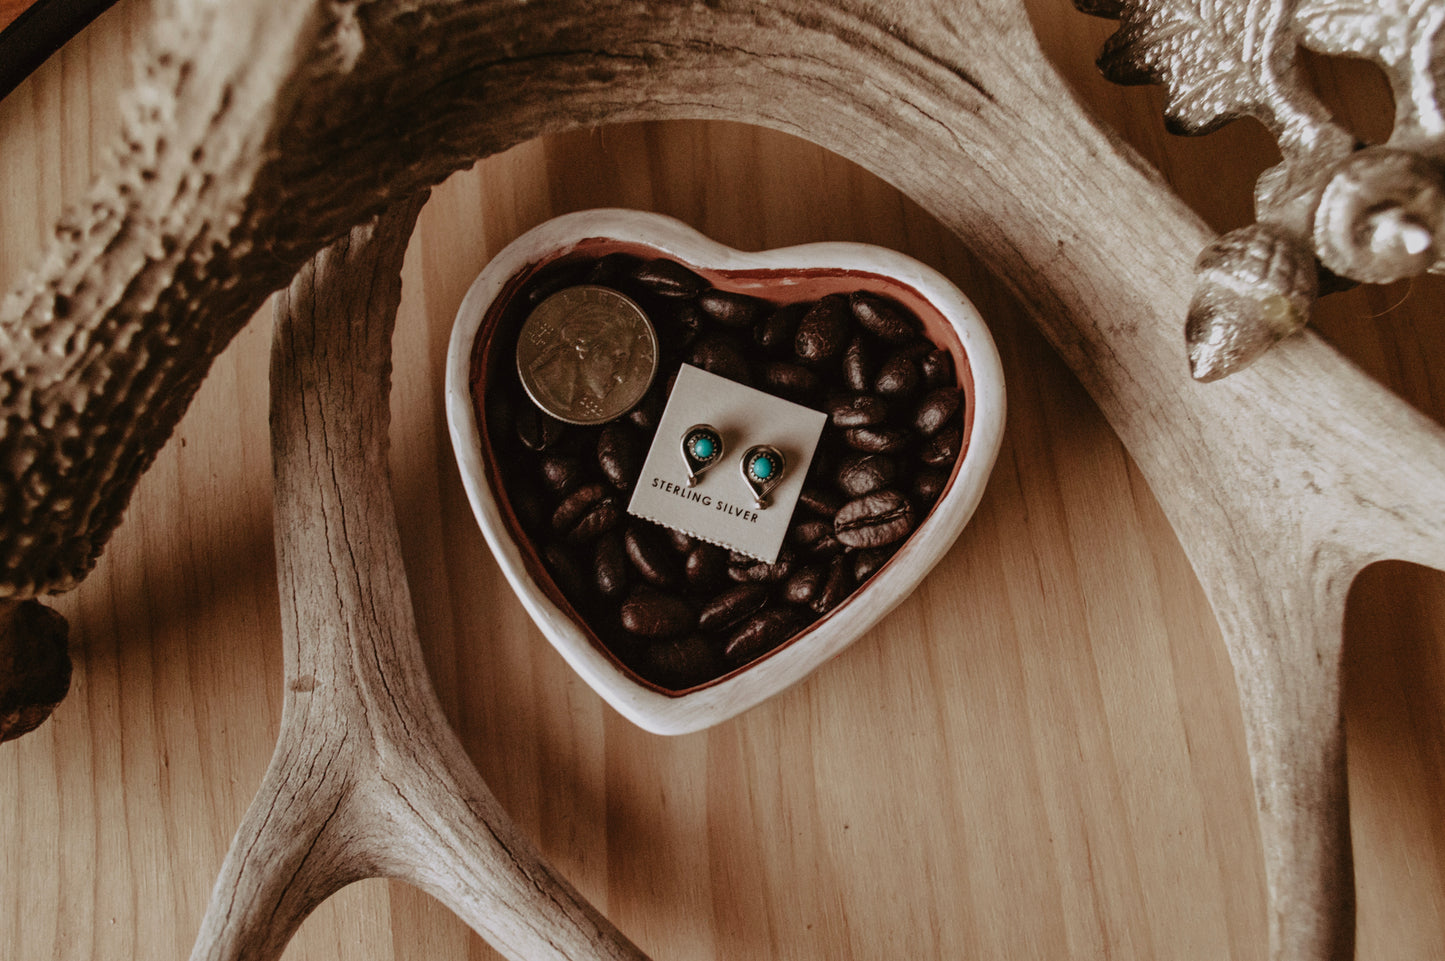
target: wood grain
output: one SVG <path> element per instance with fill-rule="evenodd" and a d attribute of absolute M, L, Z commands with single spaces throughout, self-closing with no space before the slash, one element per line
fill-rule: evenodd
<path fill-rule="evenodd" d="M 1007 294 L 940 226 L 879 180 L 809 144 L 747 127 L 682 124 L 617 127 L 526 144 L 444 184 L 423 214 L 406 266 L 394 408 L 394 489 L 427 659 L 451 720 L 504 806 L 571 880 L 648 953 L 657 958 L 952 956 L 1265 957 L 1263 881 L 1233 676 L 1201 591 L 1147 486 L 1092 404 Z M 475 271 L 507 238 L 554 213 L 607 202 L 674 213 L 730 245 L 759 247 L 812 239 L 859 239 L 891 244 L 944 270 L 981 304 L 1003 350 L 1013 406 L 1006 447 L 978 517 L 942 566 L 892 618 L 806 684 L 718 731 L 661 741 L 612 716 L 539 640 L 486 557 L 449 462 L 437 388 L 450 315 Z M 60 605 L 71 619 L 80 661 L 76 689 L 53 722 L 0 754 L 0 900 L 16 958 L 185 956 L 226 843 L 264 769 L 279 717 L 282 672 L 271 541 L 263 382 L 268 337 L 264 320 L 237 338 L 140 491 L 100 570 Z M 1395 565 L 1367 572 L 1350 597 L 1345 688 L 1361 958 L 1429 958 L 1444 940 L 1440 643 L 1445 587 L 1436 573 Z M 6 177 L 0 209 L 0 276 L 14 278 L 63 202 L 77 197 L 107 127 L 106 104 L 139 4 L 126 4 L 106 34 L 85 37 L 84 72 L 48 68 L 0 107 Z M 1092 86 L 1090 22 L 1061 8 L 1037 9 L 1047 48 L 1094 106 L 1162 167 L 1194 203 L 1269 153 L 1247 130 L 1199 145 L 1165 140 L 1149 93 Z M 492 956 L 449 914 L 408 888 L 372 882 L 344 893 L 305 925 L 287 957 L 462 958 Z M 1439 420 L 1440 285 L 1422 282 L 1412 290 L 1361 291 L 1331 307 L 1325 334 L 1365 369 Z M 1217 226 L 1242 202 L 1228 194 L 1202 211 Z"/>

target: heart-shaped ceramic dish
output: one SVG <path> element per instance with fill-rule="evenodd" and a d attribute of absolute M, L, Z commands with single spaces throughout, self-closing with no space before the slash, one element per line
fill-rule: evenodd
<path fill-rule="evenodd" d="M 722 246 L 673 218 L 633 210 L 603 209 L 558 216 L 520 236 L 491 261 L 473 283 L 459 309 L 449 345 L 445 387 L 448 424 L 461 476 L 482 531 L 506 578 L 541 631 L 584 680 L 627 719 L 656 734 L 679 734 L 702 729 L 730 718 L 794 684 L 857 639 L 904 599 L 952 546 L 978 504 L 1001 443 L 1005 411 L 1005 395 L 1000 361 L 993 340 L 974 307 L 952 283 L 932 269 L 893 250 L 855 243 L 821 243 L 750 253 Z M 565 257 L 620 252 L 677 260 L 717 287 L 784 303 L 858 289 L 880 293 L 905 305 L 923 322 L 926 336 L 951 354 L 964 402 L 963 446 L 945 490 L 898 551 L 842 604 L 769 653 L 712 681 L 676 692 L 642 679 L 618 660 L 564 598 L 518 523 L 499 482 L 505 467 L 493 454 L 473 396 L 474 363 L 512 295 L 538 270 Z"/>

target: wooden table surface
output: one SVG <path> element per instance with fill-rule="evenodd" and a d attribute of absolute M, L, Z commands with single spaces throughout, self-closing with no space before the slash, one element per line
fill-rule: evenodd
<path fill-rule="evenodd" d="M 734 125 L 682 123 L 606 128 L 527 143 L 451 179 L 433 193 L 408 253 L 396 350 L 392 468 L 404 548 L 428 663 L 449 718 L 502 803 L 571 881 L 655 959 L 1097 958 L 1264 959 L 1267 941 L 1261 857 L 1232 671 L 1206 601 L 1173 534 L 1120 442 L 1000 279 L 985 274 L 956 240 L 893 188 L 842 159 L 782 134 Z M 943 270 L 979 305 L 1002 350 L 1011 408 L 1002 453 L 978 514 L 942 564 L 886 621 L 799 686 L 714 730 L 670 740 L 641 732 L 604 705 L 544 642 L 504 583 L 469 512 L 446 437 L 440 382 L 448 331 L 464 290 L 487 259 L 518 233 L 558 213 L 604 204 L 664 211 L 733 246 L 752 249 L 816 240 L 860 240 L 892 246 Z M 0 959 L 184 959 L 223 855 L 267 764 L 280 716 L 282 673 L 271 522 L 266 382 L 271 321 L 264 311 L 225 353 L 135 498 L 98 568 L 79 589 L 53 602 L 70 620 L 76 671 L 70 696 L 38 732 L 0 747 Z M 1445 959 L 1445 577 L 1403 564 L 1383 564 L 1359 578 L 1347 614 L 1346 710 L 1361 959 Z M 0 104 L 0 284 L 15 285 L 64 205 L 80 197 L 118 124 L 117 103 L 152 0 L 122 0 Z M 1157 90 L 1110 87 L 1091 64 L 1111 25 L 1075 13 L 1066 0 L 1033 0 L 1031 10 L 1046 51 L 1096 113 L 1146 156 L 1215 228 L 1247 223 L 1251 181 L 1275 154 L 1261 127 L 1240 123 L 1199 141 L 1164 134 Z M 1343 352 L 1436 419 L 1445 418 L 1445 283 L 1435 280 L 1353 291 L 1324 305 L 1318 327 Z M 436 902 L 400 884 L 372 880 L 343 891 L 308 921 L 286 954 L 289 959 L 480 961 L 498 956 Z M 1375 72 L 1317 61 L 1318 88 L 1370 139 L 1389 131 Z"/>

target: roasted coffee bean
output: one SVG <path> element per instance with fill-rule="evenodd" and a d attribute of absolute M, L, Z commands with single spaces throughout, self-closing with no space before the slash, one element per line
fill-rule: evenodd
<path fill-rule="evenodd" d="M 801 319 L 794 340 L 794 350 L 798 359 L 810 364 L 820 363 L 840 354 L 847 346 L 849 316 L 845 297 L 836 294 L 826 296 L 811 307 Z"/>
<path fill-rule="evenodd" d="M 580 567 L 572 551 L 564 546 L 553 543 L 546 546 L 543 551 L 543 559 L 555 583 L 569 599 L 576 599 L 582 596 L 585 580 Z"/>
<path fill-rule="evenodd" d="M 777 582 L 786 579 L 792 571 L 796 562 L 796 555 L 785 547 L 779 554 L 775 562 L 771 564 L 743 556 L 730 562 L 727 569 L 728 578 L 736 582 Z"/>
<path fill-rule="evenodd" d="M 887 419 L 889 408 L 887 402 L 878 396 L 862 393 L 852 393 L 834 396 L 829 400 L 827 410 L 832 425 L 842 429 L 880 425 Z"/>
<path fill-rule="evenodd" d="M 514 425 L 517 438 L 527 448 L 534 451 L 544 450 L 556 443 L 562 436 L 565 430 L 564 423 L 543 412 L 532 403 L 519 404 L 515 414 Z"/>
<path fill-rule="evenodd" d="M 620 490 L 630 490 L 641 470 L 645 452 L 641 440 L 631 428 L 619 422 L 613 422 L 603 427 L 597 439 L 597 459 L 602 472 L 612 484 Z"/>
<path fill-rule="evenodd" d="M 886 397 L 907 397 L 917 392 L 922 387 L 922 377 L 917 360 L 906 352 L 900 351 L 888 357 L 880 368 L 874 382 L 874 388 L 877 393 Z"/>
<path fill-rule="evenodd" d="M 660 421 L 668 395 L 668 383 L 665 379 L 657 378 L 642 399 L 627 415 L 627 420 L 636 427 L 650 434 L 655 431 Z"/>
<path fill-rule="evenodd" d="M 627 556 L 633 568 L 646 582 L 661 588 L 672 588 L 680 586 L 682 577 L 679 560 L 655 528 L 637 522 L 628 526 L 624 533 L 624 544 Z"/>
<path fill-rule="evenodd" d="M 585 480 L 590 480 L 591 465 L 596 461 L 597 433 L 596 429 L 581 428 L 570 430 L 552 449 L 564 450 L 577 456 L 581 465 Z"/>
<path fill-rule="evenodd" d="M 849 596 L 855 586 L 851 572 L 852 563 L 850 559 L 844 556 L 838 556 L 831 560 L 826 578 L 821 588 L 812 600 L 810 606 L 817 614 L 824 614 L 836 607 Z"/>
<path fill-rule="evenodd" d="M 580 459 L 573 453 L 555 450 L 550 450 L 543 453 L 540 463 L 543 484 L 551 493 L 559 495 L 566 494 L 580 482 L 581 474 Z"/>
<path fill-rule="evenodd" d="M 861 337 L 855 337 L 847 346 L 843 359 L 843 378 L 846 385 L 850 390 L 857 392 L 867 391 L 872 389 L 876 364 L 870 352 Z"/>
<path fill-rule="evenodd" d="M 887 455 L 865 454 L 850 458 L 842 463 L 838 471 L 836 482 L 840 490 L 850 497 L 856 498 L 890 486 L 897 476 L 897 463 Z"/>
<path fill-rule="evenodd" d="M 852 571 L 855 584 L 861 585 L 880 569 L 896 550 L 895 544 L 881 548 L 860 550 L 851 555 L 852 561 Z"/>
<path fill-rule="evenodd" d="M 822 567 L 810 566 L 795 571 L 783 585 L 782 595 L 788 602 L 799 605 L 808 605 L 813 599 L 826 581 L 827 573 Z"/>
<path fill-rule="evenodd" d="M 621 518 L 621 511 L 616 500 L 601 483 L 594 483 L 580 486 L 559 504 L 552 517 L 552 529 L 571 543 L 584 543 L 617 526 Z"/>
<path fill-rule="evenodd" d="M 521 485 L 517 489 L 508 491 L 508 501 L 513 513 L 525 530 L 532 531 L 539 530 L 548 523 L 547 510 L 536 487 L 532 485 Z"/>
<path fill-rule="evenodd" d="M 804 479 L 805 489 L 816 489 L 831 488 L 837 465 L 842 458 L 851 454 L 847 447 L 839 442 L 837 432 L 825 428 L 818 447 L 815 451 L 807 473 Z"/>
<path fill-rule="evenodd" d="M 674 691 L 682 690 L 699 685 L 723 673 L 725 666 L 713 648 L 700 635 L 690 634 L 682 638 L 658 641 L 649 645 L 643 658 L 642 673 L 656 684 Z"/>
<path fill-rule="evenodd" d="M 910 492 L 914 497 L 914 501 L 921 507 L 930 506 L 940 497 L 947 485 L 949 477 L 949 470 L 931 468 L 918 471 L 913 477 L 910 488 Z"/>
<path fill-rule="evenodd" d="M 616 600 L 625 594 L 627 587 L 629 566 L 623 541 L 615 532 L 609 532 L 598 539 L 593 556 L 593 580 L 599 594 L 605 598 Z"/>
<path fill-rule="evenodd" d="M 808 553 L 817 553 L 821 550 L 825 551 L 831 548 L 830 540 L 836 545 L 831 521 L 820 519 L 794 521 L 787 533 L 788 542 Z"/>
<path fill-rule="evenodd" d="M 652 638 L 670 637 L 682 634 L 696 627 L 696 616 L 691 607 L 681 598 L 675 595 L 644 588 L 639 588 L 631 593 L 620 608 L 620 621 L 623 628 L 631 634 Z"/>
<path fill-rule="evenodd" d="M 940 431 L 924 443 L 919 452 L 919 459 L 924 463 L 933 467 L 951 466 L 956 460 L 961 450 L 962 438 L 961 429 L 955 425 Z"/>
<path fill-rule="evenodd" d="M 863 327 L 881 339 L 894 344 L 904 343 L 920 336 L 921 326 L 911 313 L 895 301 L 871 292 L 859 291 L 851 294 L 849 300 L 853 315 Z"/>
<path fill-rule="evenodd" d="M 683 298 L 693 298 L 710 287 L 704 278 L 675 261 L 659 258 L 641 264 L 631 273 L 631 278 L 652 293 L 662 297 Z"/>
<path fill-rule="evenodd" d="M 533 307 L 562 289 L 584 283 L 590 283 L 588 276 L 592 269 L 592 262 L 585 260 L 579 261 L 561 262 L 550 265 L 539 271 L 528 280 L 525 294 L 522 299 L 528 308 Z"/>
<path fill-rule="evenodd" d="M 764 365 L 761 372 L 761 384 L 764 390 L 797 401 L 810 399 L 820 390 L 821 380 L 815 371 L 799 364 L 786 362 L 769 362 Z"/>
<path fill-rule="evenodd" d="M 792 353 L 798 323 L 808 307 L 806 303 L 796 303 L 777 308 L 770 313 L 754 328 L 754 339 L 758 346 L 775 353 Z"/>
<path fill-rule="evenodd" d="M 795 608 L 784 606 L 764 610 L 747 619 L 731 636 L 724 647 L 724 657 L 733 664 L 740 664 L 754 659 L 781 645 L 808 622 L 808 618 Z"/>
<path fill-rule="evenodd" d="M 714 334 L 705 336 L 694 344 L 688 356 L 688 362 L 697 367 L 722 377 L 742 383 L 748 383 L 750 379 L 748 362 L 742 349 L 732 337 Z"/>
<path fill-rule="evenodd" d="M 911 441 L 910 434 L 903 430 L 885 427 L 855 428 L 846 430 L 844 436 L 848 445 L 854 449 L 866 453 L 875 453 L 886 454 L 897 453 L 906 449 Z"/>
<path fill-rule="evenodd" d="M 727 561 L 727 552 L 713 544 L 707 543 L 698 543 L 687 553 L 684 564 L 685 576 L 689 586 L 695 589 L 707 589 L 723 581 L 726 575 Z"/>
<path fill-rule="evenodd" d="M 664 533 L 672 548 L 680 554 L 685 554 L 690 551 L 696 542 L 693 537 L 681 531 L 670 528 L 665 528 Z"/>
<path fill-rule="evenodd" d="M 707 317 L 703 310 L 691 302 L 683 302 L 672 306 L 668 310 L 660 312 L 656 322 L 660 334 L 670 326 L 677 334 L 677 346 L 687 346 L 696 341 L 706 331 Z"/>
<path fill-rule="evenodd" d="M 552 515 L 551 526 L 555 532 L 564 533 L 572 528 L 595 504 L 609 496 L 606 487 L 599 483 L 590 483 L 576 489 L 559 503 Z"/>
<path fill-rule="evenodd" d="M 912 507 L 903 495 L 893 490 L 883 490 L 854 499 L 841 509 L 835 519 L 835 534 L 844 545 L 853 548 L 874 548 L 900 541 L 912 531 L 915 521 Z"/>
<path fill-rule="evenodd" d="M 744 583 L 728 588 L 704 605 L 698 616 L 698 626 L 704 631 L 719 631 L 727 629 L 760 609 L 768 599 L 768 589 L 765 585 L 756 583 Z"/>
<path fill-rule="evenodd" d="M 947 387 L 958 387 L 952 356 L 947 350 L 933 349 L 920 360 L 920 368 L 927 388 L 932 389 Z"/>
<path fill-rule="evenodd" d="M 835 532 L 816 540 L 807 551 L 810 556 L 817 559 L 824 559 L 844 551 L 845 547 L 837 538 Z"/>
<path fill-rule="evenodd" d="M 960 410 L 961 394 L 957 388 L 946 388 L 933 389 L 926 395 L 916 411 L 913 421 L 914 428 L 924 436 L 933 436 Z"/>
<path fill-rule="evenodd" d="M 798 506 L 815 514 L 821 515 L 831 520 L 844 503 L 844 499 L 831 490 L 808 486 L 803 488 L 798 499 Z"/>
<path fill-rule="evenodd" d="M 751 328 L 764 309 L 764 303 L 756 298 L 741 293 L 712 289 L 699 295 L 696 301 L 697 305 L 710 320 L 725 327 L 738 328 Z"/>
<path fill-rule="evenodd" d="M 641 264 L 641 260 L 637 256 L 622 252 L 614 252 L 597 259 L 586 276 L 585 283 L 616 288 L 626 285 L 626 281 Z"/>
<path fill-rule="evenodd" d="M 580 544 L 588 542 L 600 534 L 613 530 L 618 526 L 622 518 L 622 510 L 615 498 L 609 497 L 598 503 L 572 528 L 566 538 L 571 542 Z"/>

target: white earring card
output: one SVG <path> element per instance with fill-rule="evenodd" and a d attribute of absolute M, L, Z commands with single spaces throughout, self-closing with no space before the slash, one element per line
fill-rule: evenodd
<path fill-rule="evenodd" d="M 776 562 L 827 415 L 689 365 L 682 365 L 627 509 L 629 513 L 768 563 Z M 758 508 L 740 467 L 743 452 L 756 445 L 774 446 L 784 457 L 786 465 L 780 483 L 771 490 L 763 508 Z M 697 478 L 694 486 L 688 487 L 688 467 L 680 451 L 681 438 L 693 425 L 708 424 L 721 435 L 724 447 L 723 460 Z"/>

